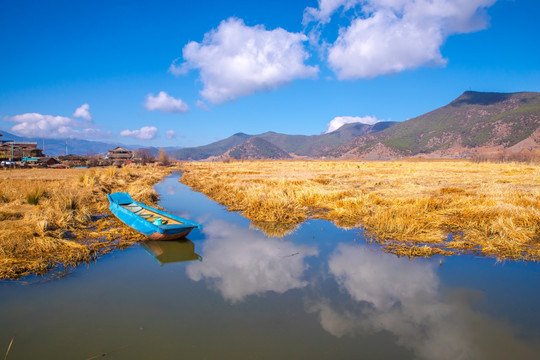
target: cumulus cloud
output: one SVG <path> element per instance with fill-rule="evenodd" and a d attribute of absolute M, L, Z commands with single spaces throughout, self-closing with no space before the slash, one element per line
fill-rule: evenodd
<path fill-rule="evenodd" d="M 90 121 L 92 120 L 92 117 L 90 112 L 90 108 L 89 104 L 84 104 L 75 110 L 75 111 L 72 116 L 72 117 L 77 118 L 82 118 L 87 120 Z"/>
<path fill-rule="evenodd" d="M 7 117 L 6 120 L 17 123 L 10 130 L 19 136 L 45 138 L 69 138 L 92 139 L 101 138 L 109 136 L 110 132 L 105 132 L 96 127 L 92 122 L 88 104 L 84 104 L 74 112 L 73 117 L 80 117 L 89 121 L 80 121 L 73 118 L 62 116 L 49 115 L 37 113 L 28 113 Z"/>
<path fill-rule="evenodd" d="M 454 34 L 466 33 L 484 29 L 487 25 L 485 9 L 493 4 L 496 0 L 321 0 L 318 8 L 307 8 L 304 13 L 304 21 L 317 21 L 321 24 L 328 22 L 334 12 L 343 7 L 344 11 L 355 7 L 353 19 L 348 27 L 342 28 L 336 41 L 328 47 L 328 63 L 341 79 L 371 78 L 380 75 L 397 73 L 407 69 L 413 69 L 425 65 L 444 66 L 448 60 L 443 58 L 440 50 L 447 37 Z"/>
<path fill-rule="evenodd" d="M 167 113 L 186 113 L 189 109 L 188 105 L 180 99 L 176 99 L 168 94 L 164 91 L 160 91 L 157 96 L 153 96 L 152 94 L 148 94 L 145 101 L 144 105 L 146 109 L 150 111 L 154 111 L 158 110 Z"/>
<path fill-rule="evenodd" d="M 142 140 L 149 140 L 154 139 L 157 135 L 158 130 L 156 127 L 152 126 L 145 126 L 138 130 L 124 130 L 120 132 L 120 135 L 126 137 L 131 137 L 136 138 Z"/>
<path fill-rule="evenodd" d="M 317 67 L 305 65 L 304 62 L 309 56 L 302 43 L 308 40 L 304 34 L 288 32 L 281 28 L 267 30 L 261 25 L 251 27 L 245 25 L 241 19 L 231 18 L 221 22 L 218 28 L 207 33 L 201 43 L 193 41 L 187 44 L 183 49 L 183 57 L 185 62 L 179 65 L 171 64 L 170 71 L 174 74 L 179 75 L 184 74 L 191 69 L 199 69 L 203 87 L 201 94 L 204 98 L 213 103 L 221 103 L 237 99 L 240 96 L 247 96 L 259 91 L 268 91 L 290 83 L 293 79 L 315 77 L 319 71 Z"/>
<path fill-rule="evenodd" d="M 283 293 L 291 289 L 304 287 L 308 283 L 301 278 L 307 267 L 304 262 L 304 258 L 318 254 L 317 249 L 313 246 L 300 245 L 274 238 L 267 238 L 256 232 L 240 228 L 225 222 L 217 221 L 204 226 L 203 231 L 208 239 L 204 242 L 201 255 L 204 259 L 204 263 L 190 263 L 187 268 L 187 273 L 191 280 L 197 281 L 206 278 L 214 287 L 218 289 L 224 298 L 233 302 L 242 301 L 246 296 L 260 294 L 271 291 L 279 293 Z"/>
<path fill-rule="evenodd" d="M 168 139 L 172 139 L 176 138 L 176 132 L 173 130 L 167 130 L 166 133 L 166 138 Z"/>
<path fill-rule="evenodd" d="M 369 116 L 360 117 L 352 116 L 339 116 L 341 117 L 336 117 L 330 121 L 327 125 L 327 129 L 325 133 L 329 133 L 334 131 L 338 129 L 342 126 L 346 124 L 353 123 L 360 123 L 369 125 L 373 125 L 381 121 L 375 117 Z"/>

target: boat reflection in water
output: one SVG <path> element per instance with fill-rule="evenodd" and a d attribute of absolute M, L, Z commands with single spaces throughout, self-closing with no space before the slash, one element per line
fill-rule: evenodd
<path fill-rule="evenodd" d="M 169 241 L 147 241 L 140 244 L 143 249 L 152 256 L 162 265 L 170 263 L 189 261 L 197 260 L 202 261 L 202 257 L 195 253 L 195 245 L 191 240 L 183 239 L 185 240 Z"/>

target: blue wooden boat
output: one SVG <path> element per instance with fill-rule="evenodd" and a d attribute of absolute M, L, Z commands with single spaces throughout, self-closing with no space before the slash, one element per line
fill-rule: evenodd
<path fill-rule="evenodd" d="M 110 203 L 109 209 L 116 217 L 130 227 L 154 240 L 173 240 L 182 238 L 186 236 L 195 228 L 201 228 L 200 224 L 188 220 L 154 208 L 133 200 L 128 193 L 116 192 L 118 193 L 106 194 Z"/>

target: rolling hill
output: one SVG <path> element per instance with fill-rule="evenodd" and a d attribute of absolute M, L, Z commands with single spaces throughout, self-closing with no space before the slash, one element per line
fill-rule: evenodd
<path fill-rule="evenodd" d="M 179 149 L 179 150 L 171 152 L 170 155 L 175 158 L 181 160 L 200 160 L 215 156 L 221 155 L 231 148 L 244 142 L 253 136 L 242 133 L 237 133 L 225 139 L 206 145 L 195 147 Z"/>
<path fill-rule="evenodd" d="M 260 137 L 252 137 L 246 141 L 233 147 L 220 156 L 219 159 L 226 159 L 230 158 L 235 159 L 251 160 L 264 159 L 288 159 L 292 157 L 286 152 L 268 141 Z"/>

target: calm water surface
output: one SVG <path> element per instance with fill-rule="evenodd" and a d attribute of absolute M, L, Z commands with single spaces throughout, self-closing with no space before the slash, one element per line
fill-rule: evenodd
<path fill-rule="evenodd" d="M 179 183 L 179 174 L 173 174 L 155 187 L 161 195 L 161 205 L 172 212 L 203 223 L 203 229 L 189 234 L 190 241 L 167 244 L 151 243 L 116 252 L 75 270 L 67 276 L 53 281 L 0 283 L 0 359 L 4 356 L 10 340 L 15 337 L 8 359 L 403 359 L 540 359 L 540 264 L 514 262 L 498 263 L 492 259 L 464 256 L 410 260 L 381 252 L 377 246 L 367 244 L 360 231 L 344 231 L 325 221 L 309 221 L 284 238 L 272 238 L 250 227 L 250 222 Z"/>

